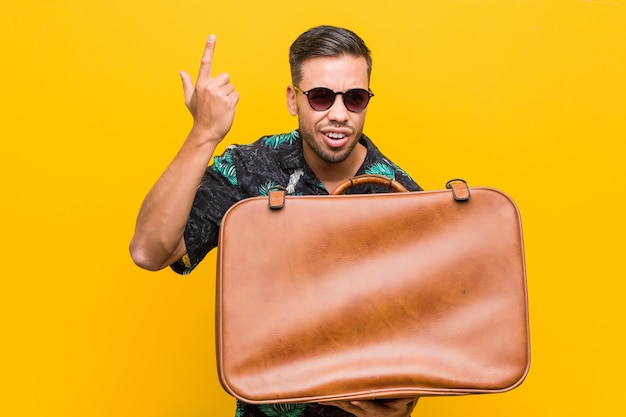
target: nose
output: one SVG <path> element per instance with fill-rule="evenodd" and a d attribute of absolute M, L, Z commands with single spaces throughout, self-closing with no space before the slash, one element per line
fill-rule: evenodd
<path fill-rule="evenodd" d="M 337 94 L 334 102 L 330 109 L 328 109 L 328 118 L 333 121 L 342 122 L 346 122 L 349 117 L 348 112 L 349 112 L 345 105 L 343 101 L 343 95 Z"/>

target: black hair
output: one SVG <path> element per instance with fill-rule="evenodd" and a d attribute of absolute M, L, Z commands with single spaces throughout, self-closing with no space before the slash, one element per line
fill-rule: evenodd
<path fill-rule="evenodd" d="M 361 38 L 350 30 L 334 26 L 322 25 L 310 29 L 300 35 L 292 44 L 289 51 L 289 61 L 291 70 L 292 82 L 297 85 L 301 81 L 303 63 L 308 59 L 318 57 L 339 57 L 343 55 L 350 55 L 356 57 L 362 57 L 366 59 L 368 78 L 371 76 L 372 63 L 371 52 Z"/>

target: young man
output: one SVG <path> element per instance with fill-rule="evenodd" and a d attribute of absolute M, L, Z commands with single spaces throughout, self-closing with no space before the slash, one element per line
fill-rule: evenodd
<path fill-rule="evenodd" d="M 361 39 L 349 30 L 328 26 L 320 26 L 309 30 L 298 37 L 289 50 L 292 82 L 286 91 L 287 108 L 292 116 L 298 116 L 299 128 L 288 133 L 263 137 L 251 145 L 231 146 L 207 168 L 216 148 L 231 128 L 239 95 L 225 73 L 212 77 L 211 67 L 215 46 L 215 36 L 210 36 L 207 42 L 195 86 L 188 74 L 181 72 L 186 105 L 193 116 L 193 127 L 178 153 L 146 197 L 138 215 L 135 234 L 129 246 L 134 263 L 145 269 L 158 270 L 169 266 L 178 273 L 188 274 L 217 243 L 220 220 L 228 208 L 241 199 L 265 194 L 270 187 L 281 185 L 294 195 L 327 194 L 339 184 L 353 176 L 368 173 L 382 174 L 398 181 L 410 191 L 421 190 L 408 174 L 386 158 L 363 133 L 367 105 L 373 95 L 369 89 L 371 66 L 370 51 Z M 417 399 L 399 399 L 391 401 L 339 401 L 326 404 L 256 405 L 237 402 L 237 417 L 277 416 L 304 417 L 322 416 L 335 417 L 409 417 Z M 387 192 L 374 184 L 350 188 L 349 193 Z"/>

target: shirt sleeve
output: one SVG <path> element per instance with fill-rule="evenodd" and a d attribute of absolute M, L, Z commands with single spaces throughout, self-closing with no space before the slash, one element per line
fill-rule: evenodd
<path fill-rule="evenodd" d="M 212 165 L 208 167 L 198 188 L 186 226 L 184 233 L 184 237 L 187 253 L 179 260 L 171 265 L 172 270 L 180 274 L 187 275 L 203 260 L 210 250 L 217 246 L 221 221 L 223 216 L 230 207 L 242 198 L 238 187 L 237 174 L 232 153 L 227 150 L 223 155 L 215 157 Z"/>

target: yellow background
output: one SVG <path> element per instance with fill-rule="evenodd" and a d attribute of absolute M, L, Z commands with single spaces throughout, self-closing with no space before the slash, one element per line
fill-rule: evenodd
<path fill-rule="evenodd" d="M 153 274 L 132 265 L 127 249 L 137 210 L 146 192 L 177 150 L 190 126 L 177 71 L 183 68 L 195 76 L 206 35 L 218 34 L 214 72 L 228 71 L 242 98 L 228 142 L 249 142 L 264 134 L 285 132 L 297 126 L 284 107 L 284 90 L 289 81 L 286 50 L 300 32 L 317 24 L 334 24 L 352 28 L 366 40 L 374 55 L 372 88 L 376 95 L 369 108 L 366 132 L 426 189 L 442 188 L 448 178 L 463 177 L 471 184 L 501 188 L 515 199 L 522 213 L 525 234 L 532 341 L 532 368 L 523 386 L 506 394 L 423 399 L 414 416 L 617 416 L 623 408 L 625 275 L 624 271 L 626 118 L 626 3 L 622 0 L 321 0 L 313 2 L 274 1 L 142 0 L 2 0 L 0 19 L 0 154 L 2 262 L 0 286 L 0 416 L 105 416 L 162 417 L 233 416 L 233 401 L 222 391 L 216 378 L 213 333 L 214 254 L 188 278 L 164 270 Z"/>

